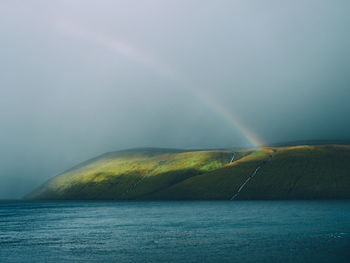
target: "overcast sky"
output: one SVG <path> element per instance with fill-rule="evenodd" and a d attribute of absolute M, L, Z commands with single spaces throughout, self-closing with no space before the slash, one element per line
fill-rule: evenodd
<path fill-rule="evenodd" d="M 19 198 L 51 177 L 77 163 L 105 152 L 134 147 L 216 148 L 251 145 L 238 125 L 227 120 L 217 106 L 241 121 L 239 123 L 265 143 L 318 139 L 350 139 L 350 0 L 242 1 L 167 0 L 127 1 L 30 1 L 2 0 L 0 4 L 0 198 Z"/>

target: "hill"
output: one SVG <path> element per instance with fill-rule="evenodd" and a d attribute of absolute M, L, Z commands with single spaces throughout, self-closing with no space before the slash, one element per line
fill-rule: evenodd
<path fill-rule="evenodd" d="M 157 149 L 151 148 L 137 149 L 108 153 L 83 163 L 53 178 L 41 187 L 25 197 L 29 199 L 54 200 L 214 200 L 305 199 L 350 199 L 350 145 L 306 145 L 288 147 L 267 147 L 255 149 L 205 150 L 191 150 Z"/>

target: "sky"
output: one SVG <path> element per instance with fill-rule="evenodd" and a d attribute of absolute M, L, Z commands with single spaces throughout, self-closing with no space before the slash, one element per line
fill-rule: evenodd
<path fill-rule="evenodd" d="M 341 140 L 350 138 L 350 0 L 272 1 L 197 0 L 97 1 L 86 0 L 64 1 L 27 1 L 5 0 L 0 2 L 0 199 L 20 198 L 52 177 L 78 163 L 106 152 L 138 147 L 209 148 L 249 147 L 258 145 L 303 140 Z"/>

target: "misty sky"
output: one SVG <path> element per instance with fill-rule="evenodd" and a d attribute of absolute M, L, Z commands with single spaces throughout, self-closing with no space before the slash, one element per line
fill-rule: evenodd
<path fill-rule="evenodd" d="M 105 152 L 135 147 L 213 148 L 239 146 L 250 146 L 250 141 L 206 101 L 214 101 L 236 117 L 264 143 L 316 139 L 350 139 L 350 0 L 247 1 L 160 0 L 135 1 L 29 1 L 3 0 L 0 6 L 0 198 L 19 198 L 56 174 L 80 162 Z"/>

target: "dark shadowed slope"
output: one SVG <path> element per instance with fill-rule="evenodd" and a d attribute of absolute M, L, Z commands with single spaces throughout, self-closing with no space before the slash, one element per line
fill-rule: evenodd
<path fill-rule="evenodd" d="M 235 200 L 258 199 L 350 199 L 350 146 L 342 145 L 320 146 L 268 147 L 258 149 L 246 150 L 216 150 L 188 151 L 164 149 L 139 149 L 106 154 L 85 163 L 55 177 L 39 189 L 27 196 L 31 199 L 77 199 L 146 200 L 231 200 L 233 196 Z M 230 163 L 234 151 L 235 159 Z"/>
<path fill-rule="evenodd" d="M 148 148 L 146 149 L 137 149 L 105 154 L 99 157 L 86 162 L 55 177 L 37 190 L 30 194 L 27 198 L 34 199 L 133 199 L 141 197 L 168 187 L 190 177 L 220 168 L 227 164 L 230 160 L 232 156 L 232 150 L 226 150 L 186 151 L 166 149 L 156 149 Z M 237 155 L 237 159 L 249 153 L 248 151 L 243 151 Z"/>

